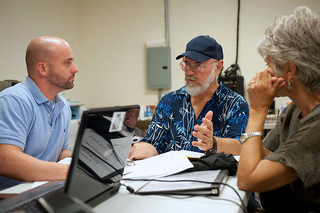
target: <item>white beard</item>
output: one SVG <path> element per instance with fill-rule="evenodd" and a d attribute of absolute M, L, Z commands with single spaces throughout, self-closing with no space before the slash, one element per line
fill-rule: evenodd
<path fill-rule="evenodd" d="M 200 82 L 198 86 L 193 86 L 193 84 L 191 83 L 186 82 L 186 89 L 188 93 L 192 96 L 196 96 L 201 94 L 207 90 L 211 84 L 215 79 L 216 78 L 215 73 L 215 65 L 210 74 L 202 84 Z M 187 75 L 186 80 L 190 79 L 191 80 L 195 80 L 199 82 L 197 77 L 193 76 L 188 76 Z"/>

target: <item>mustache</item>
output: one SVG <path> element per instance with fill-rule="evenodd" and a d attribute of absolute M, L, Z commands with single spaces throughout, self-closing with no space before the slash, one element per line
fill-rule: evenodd
<path fill-rule="evenodd" d="M 185 80 L 191 80 L 198 81 L 198 78 L 194 76 L 186 76 Z"/>

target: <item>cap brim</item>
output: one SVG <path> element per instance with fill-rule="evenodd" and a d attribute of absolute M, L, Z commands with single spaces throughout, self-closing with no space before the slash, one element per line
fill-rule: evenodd
<path fill-rule="evenodd" d="M 208 60 L 212 58 L 211 57 L 204 55 L 195 51 L 188 51 L 184 53 L 177 56 L 176 59 L 177 60 L 185 56 L 186 57 L 190 58 L 195 61 L 198 62 L 203 62 Z"/>

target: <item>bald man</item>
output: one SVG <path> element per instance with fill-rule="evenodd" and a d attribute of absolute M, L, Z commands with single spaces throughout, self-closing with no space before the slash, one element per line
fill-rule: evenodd
<path fill-rule="evenodd" d="M 27 48 L 26 55 L 27 76 L 25 82 L 17 84 L 0 92 L 0 190 L 10 187 L 25 181 L 65 180 L 67 175 L 68 166 L 56 162 L 66 157 L 70 157 L 73 154 L 68 150 L 69 146 L 69 128 L 71 117 L 71 111 L 68 102 L 57 93 L 73 88 L 74 86 L 75 73 L 79 71 L 74 62 L 74 57 L 70 45 L 64 40 L 60 38 L 48 36 L 42 36 L 36 38 L 31 41 Z"/>

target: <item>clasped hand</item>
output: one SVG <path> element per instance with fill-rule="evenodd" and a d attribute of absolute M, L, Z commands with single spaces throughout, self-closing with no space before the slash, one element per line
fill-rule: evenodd
<path fill-rule="evenodd" d="M 256 74 L 256 76 L 249 82 L 247 90 L 251 109 L 259 110 L 263 109 L 264 110 L 269 109 L 270 106 L 275 97 L 281 96 L 280 91 L 280 90 L 283 86 L 286 83 L 282 77 L 277 77 L 271 72 L 269 68 L 266 69 Z"/>

